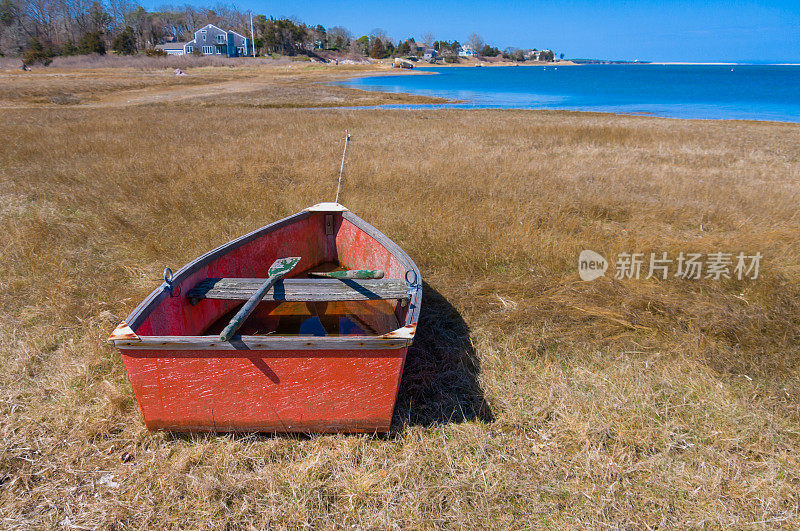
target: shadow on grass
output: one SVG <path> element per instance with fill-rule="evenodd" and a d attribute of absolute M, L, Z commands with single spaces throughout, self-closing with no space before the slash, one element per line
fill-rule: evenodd
<path fill-rule="evenodd" d="M 478 381 L 480 364 L 470 340 L 469 327 L 455 308 L 435 289 L 423 281 L 423 300 L 419 324 L 413 344 L 408 351 L 391 426 L 391 432 L 374 436 L 387 439 L 393 438 L 407 426 L 431 426 L 469 421 L 491 422 L 494 418 Z M 224 435 L 239 440 L 262 440 L 274 438 L 305 440 L 312 439 L 314 435 L 299 433 L 198 433 L 164 432 L 171 440 L 202 441 Z"/>
<path fill-rule="evenodd" d="M 419 324 L 414 341 L 408 352 L 392 423 L 393 430 L 415 425 L 429 426 L 446 423 L 458 423 L 466 421 L 493 421 L 493 416 L 478 382 L 480 364 L 470 340 L 469 327 L 455 308 L 438 291 L 423 282 L 423 300 Z"/>

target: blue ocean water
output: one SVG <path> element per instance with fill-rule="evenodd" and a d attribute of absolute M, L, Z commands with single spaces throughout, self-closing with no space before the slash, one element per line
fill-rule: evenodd
<path fill-rule="evenodd" d="M 556 66 L 419 68 L 433 75 L 395 75 L 358 78 L 345 81 L 345 85 L 361 89 L 444 97 L 465 102 L 446 107 L 467 108 L 557 109 L 649 115 L 678 118 L 767 120 L 791 122 L 800 122 L 800 66 L 786 65 L 681 65 L 627 64 L 623 65 L 596 65 Z"/>

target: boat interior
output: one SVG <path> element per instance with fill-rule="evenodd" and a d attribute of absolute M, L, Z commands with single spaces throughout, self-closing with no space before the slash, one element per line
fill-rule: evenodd
<path fill-rule="evenodd" d="M 239 329 L 239 335 L 257 336 L 268 335 L 330 336 L 383 335 L 401 327 L 398 319 L 408 300 L 405 283 L 398 279 L 331 279 L 313 278 L 310 273 L 317 272 L 346 271 L 339 263 L 325 263 L 300 273 L 280 283 L 277 290 L 271 290 Z M 236 289 L 224 289 L 233 284 L 222 279 L 213 279 L 194 289 L 190 297 L 237 297 Z M 241 302 L 208 326 L 200 335 L 219 335 L 254 289 L 247 289 L 243 282 L 236 282 L 243 294 L 239 298 Z M 252 285 L 256 286 L 266 279 L 253 279 Z"/>
<path fill-rule="evenodd" d="M 236 313 L 267 279 L 269 266 L 277 258 L 293 256 L 302 258 L 297 266 L 271 288 L 236 333 L 242 336 L 382 336 L 409 324 L 415 298 L 406 278 L 417 279 L 416 267 L 402 250 L 378 232 L 367 233 L 372 227 L 348 212 L 304 211 L 228 243 L 184 266 L 165 286 L 163 292 L 155 293 L 129 317 L 131 329 L 139 336 L 218 336 Z M 385 275 L 381 278 L 347 279 L 315 277 L 311 274 L 353 270 L 381 270 Z"/>

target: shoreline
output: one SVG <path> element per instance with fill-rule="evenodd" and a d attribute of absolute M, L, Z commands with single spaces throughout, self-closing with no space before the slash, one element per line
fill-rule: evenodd
<path fill-rule="evenodd" d="M 595 108 L 561 107 L 525 106 L 511 102 L 473 102 L 458 97 L 415 93 L 412 87 L 402 87 L 397 91 L 388 90 L 384 87 L 360 86 L 351 82 L 371 77 L 418 75 L 434 75 L 445 72 L 442 65 L 423 66 L 412 69 L 398 69 L 381 62 L 359 65 L 314 64 L 293 62 L 284 64 L 260 64 L 246 63 L 229 68 L 201 65 L 187 68 L 188 75 L 178 78 L 162 66 L 144 71 L 138 68 L 87 68 L 37 69 L 31 72 L 9 72 L 0 85 L 5 98 L 0 97 L 0 108 L 8 110 L 55 107 L 63 109 L 134 106 L 156 103 L 207 106 L 212 105 L 309 109 L 339 108 L 357 110 L 512 110 L 581 113 L 681 120 L 716 121 L 734 121 L 798 125 L 800 121 L 790 114 L 785 118 L 780 113 L 749 116 L 745 107 L 740 116 L 685 116 L 670 114 L 670 108 L 637 108 L 631 105 L 620 105 L 616 108 L 599 104 Z M 555 71 L 563 62 L 523 65 L 525 66 L 552 66 Z M 493 67 L 512 66 L 508 63 L 495 63 Z M 467 69 L 469 64 L 448 65 Z"/>
<path fill-rule="evenodd" d="M 478 61 L 470 59 L 460 63 L 431 64 L 422 62 L 414 64 L 414 69 L 446 68 L 505 67 L 536 67 L 559 66 L 645 66 L 649 65 L 686 66 L 800 66 L 800 63 L 761 63 L 739 62 L 704 62 L 682 61 L 642 61 L 620 62 L 592 62 L 580 63 L 567 59 L 548 62 L 530 61 L 518 62 L 505 60 L 499 61 Z M 377 60 L 372 65 L 392 67 L 391 61 Z"/>
<path fill-rule="evenodd" d="M 646 112 L 632 112 L 628 113 L 611 111 L 541 108 L 521 108 L 511 107 L 507 108 L 493 107 L 457 107 L 461 105 L 468 105 L 468 103 L 458 101 L 453 103 L 403 104 L 396 104 L 390 103 L 367 106 L 305 107 L 296 108 L 297 110 L 318 111 L 369 111 L 373 110 L 396 111 L 439 111 L 480 112 L 520 112 L 543 113 L 559 113 L 585 115 L 598 115 L 604 117 L 640 118 L 649 119 L 712 123 L 718 123 L 738 122 L 755 125 L 762 124 L 790 126 L 800 126 L 800 122 L 793 122 L 774 120 L 767 120 L 736 118 L 690 118 L 666 116 L 660 116 Z M 402 93 L 391 93 L 401 95 L 414 95 Z"/>
<path fill-rule="evenodd" d="M 779 66 L 800 66 L 800 63 L 759 63 L 737 62 L 651 62 L 647 63 L 625 63 L 628 64 L 641 64 L 664 65 L 687 65 L 691 66 L 695 65 L 700 66 Z"/>
<path fill-rule="evenodd" d="M 363 72 L 332 83 L 328 82 L 329 85 L 337 85 L 367 93 L 390 94 L 407 97 L 425 97 L 442 99 L 447 101 L 443 103 L 411 103 L 397 104 L 389 103 L 372 106 L 362 106 L 342 107 L 354 110 L 430 110 L 489 111 L 494 110 L 517 111 L 541 111 L 598 114 L 616 116 L 679 120 L 688 120 L 706 122 L 737 122 L 800 125 L 800 120 L 796 121 L 769 119 L 745 118 L 716 118 L 665 116 L 657 115 L 650 111 L 642 111 L 620 112 L 599 110 L 560 108 L 546 108 L 489 106 L 476 104 L 463 100 L 454 100 L 443 95 L 431 96 L 406 92 L 381 91 L 374 88 L 364 88 L 347 85 L 347 81 L 351 79 L 362 79 L 372 77 L 382 77 L 394 75 L 413 75 L 416 68 L 409 70 L 391 68 L 399 72 L 387 72 L 381 69 L 373 73 Z M 435 75 L 439 72 L 425 72 L 426 75 Z M 437 68 L 436 66 L 420 68 L 430 69 Z M 325 107 L 318 107 L 313 110 L 323 109 Z M 702 64 L 700 63 L 680 63 L 684 64 Z M 660 63 L 646 63 L 650 64 L 662 64 Z M 577 64 L 573 66 L 582 66 Z"/>
<path fill-rule="evenodd" d="M 414 69 L 421 68 L 462 68 L 489 67 L 493 68 L 502 67 L 535 67 L 558 66 L 581 66 L 580 64 L 567 60 L 558 60 L 550 62 L 530 61 L 519 62 L 509 61 L 487 62 L 489 61 L 472 61 L 461 63 L 430 64 L 418 65 L 415 64 Z"/>

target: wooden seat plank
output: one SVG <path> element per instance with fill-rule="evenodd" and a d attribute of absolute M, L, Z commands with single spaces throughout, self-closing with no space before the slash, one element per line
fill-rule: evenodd
<path fill-rule="evenodd" d="M 291 278 L 278 281 L 266 294 L 262 300 L 269 301 L 282 301 L 305 302 L 408 299 L 407 285 L 402 279 L 325 279 Z M 203 299 L 248 300 L 263 283 L 265 279 L 255 278 L 207 278 L 199 283 L 187 293 L 190 303 L 196 304 Z"/>

